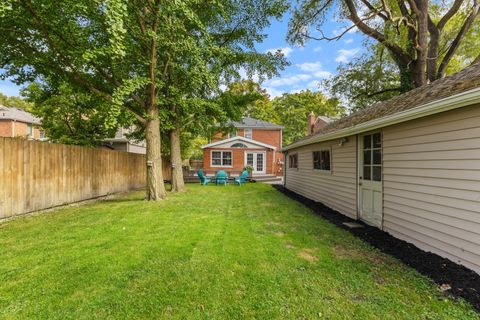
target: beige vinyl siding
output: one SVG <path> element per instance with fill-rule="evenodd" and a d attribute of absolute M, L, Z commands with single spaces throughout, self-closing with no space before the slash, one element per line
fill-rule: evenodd
<path fill-rule="evenodd" d="M 327 142 L 314 144 L 287 151 L 289 155 L 298 153 L 298 169 L 293 168 L 289 168 L 288 159 L 286 164 L 285 183 L 286 188 L 315 201 L 320 202 L 333 209 L 352 218 L 356 218 L 357 206 L 356 193 L 356 136 L 351 136 L 343 146 L 339 146 L 340 140 L 334 140 Z M 322 150 L 330 150 L 331 164 L 331 172 L 326 172 L 313 169 L 313 151 L 320 151 Z"/>
<path fill-rule="evenodd" d="M 383 129 L 384 164 L 384 230 L 399 238 L 406 240 L 427 251 L 433 252 L 480 272 L 480 106 L 476 105 L 459 109 L 388 127 Z"/>

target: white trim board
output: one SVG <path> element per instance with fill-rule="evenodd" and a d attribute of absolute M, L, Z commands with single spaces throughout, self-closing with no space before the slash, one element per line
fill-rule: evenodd
<path fill-rule="evenodd" d="M 242 141 L 251 144 L 270 149 L 275 150 L 277 148 L 271 145 L 267 144 L 255 140 L 249 139 L 241 136 L 237 136 L 228 139 L 222 140 L 205 145 L 202 146 L 202 149 L 214 147 L 218 147 L 220 145 L 224 144 L 238 141 Z M 231 147 L 226 147 L 229 148 Z"/>
<path fill-rule="evenodd" d="M 455 109 L 480 103 L 480 88 L 476 88 L 462 93 L 438 100 L 410 109 L 387 116 L 381 118 L 375 119 L 333 132 L 320 135 L 316 135 L 310 138 L 292 144 L 283 148 L 282 151 L 285 151 L 303 146 L 315 143 L 332 140 L 369 131 L 375 130 L 384 127 L 404 122 Z"/>

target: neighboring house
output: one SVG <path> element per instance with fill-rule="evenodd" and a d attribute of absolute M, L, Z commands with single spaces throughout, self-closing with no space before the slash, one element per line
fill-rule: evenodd
<path fill-rule="evenodd" d="M 247 165 L 253 167 L 253 176 L 270 175 L 282 175 L 283 155 L 280 150 L 282 146 L 282 126 L 267 122 L 247 117 L 240 122 L 229 122 L 225 126 L 233 126 L 237 131 L 226 136 L 220 132 L 214 135 L 211 143 L 203 146 L 204 166 L 204 171 L 214 171 L 223 170 L 234 173 L 240 173 Z"/>
<path fill-rule="evenodd" d="M 134 140 L 127 138 L 127 135 L 133 132 L 135 128 L 131 127 L 132 128 L 120 128 L 117 132 L 114 138 L 105 139 L 103 146 L 110 149 L 115 150 L 141 154 L 146 154 L 146 141 L 135 142 Z"/>
<path fill-rule="evenodd" d="M 286 158 L 284 182 L 285 187 L 308 198 L 322 203 L 350 217 L 379 228 L 424 250 L 433 252 L 480 273 L 480 63 L 462 71 L 384 102 L 379 103 L 329 124 L 318 132 L 283 148 Z"/>
<path fill-rule="evenodd" d="M 21 109 L 6 107 L 0 104 L 0 137 L 22 137 L 30 139 L 36 139 L 40 140 L 45 139 L 45 135 L 43 130 L 41 128 L 41 120 L 30 113 Z"/>

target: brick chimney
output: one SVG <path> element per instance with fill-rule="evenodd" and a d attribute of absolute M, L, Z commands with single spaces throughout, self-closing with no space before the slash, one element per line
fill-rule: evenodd
<path fill-rule="evenodd" d="M 315 122 L 315 115 L 312 110 L 312 112 L 308 115 L 307 126 L 307 135 L 309 135 L 313 133 L 314 132 Z"/>
<path fill-rule="evenodd" d="M 320 116 L 315 119 L 312 133 L 315 133 L 320 131 L 332 120 L 329 118 L 324 116 Z"/>

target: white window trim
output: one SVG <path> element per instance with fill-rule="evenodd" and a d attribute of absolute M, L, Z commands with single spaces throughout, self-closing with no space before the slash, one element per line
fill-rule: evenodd
<path fill-rule="evenodd" d="M 312 156 L 312 167 L 313 171 L 321 173 L 330 174 L 332 173 L 333 162 L 332 153 L 332 148 L 322 148 L 324 149 L 313 150 L 311 154 Z M 323 151 L 327 151 L 329 152 L 330 164 L 330 170 L 318 169 L 317 169 L 313 167 L 314 163 L 314 158 L 313 153 L 316 152 L 321 152 Z"/>
<path fill-rule="evenodd" d="M 253 139 L 253 129 L 251 128 L 244 128 L 244 137 L 248 139 Z M 247 131 L 249 132 L 250 136 L 251 137 L 247 137 Z"/>
<path fill-rule="evenodd" d="M 211 150 L 210 153 L 210 167 L 228 168 L 233 168 L 233 151 L 231 150 Z M 230 152 L 232 157 L 231 156 L 232 164 L 228 166 L 222 165 L 214 165 L 213 162 L 213 152 L 221 152 L 221 161 L 223 164 L 223 153 L 226 152 Z"/>
<path fill-rule="evenodd" d="M 293 154 L 288 154 L 288 169 L 294 169 L 298 170 L 299 168 L 299 166 L 298 153 L 291 153 Z M 297 160 L 296 162 L 297 166 L 296 167 L 292 167 L 291 165 L 290 156 L 296 156 Z"/>

